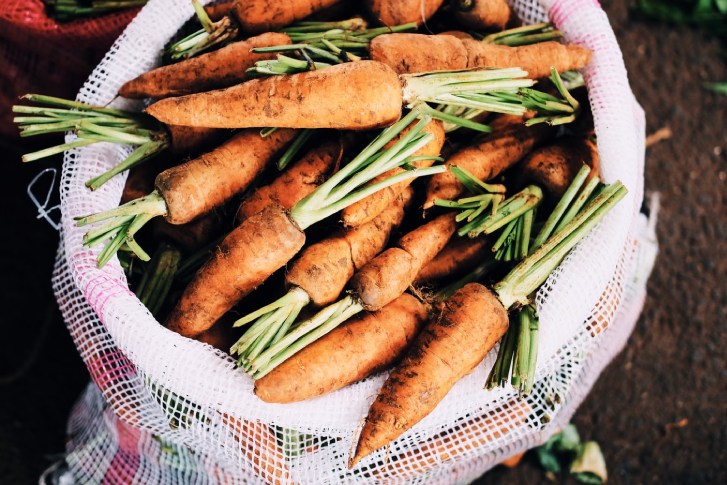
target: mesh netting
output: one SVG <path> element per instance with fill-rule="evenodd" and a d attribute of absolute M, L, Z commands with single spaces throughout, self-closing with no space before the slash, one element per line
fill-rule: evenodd
<path fill-rule="evenodd" d="M 386 375 L 378 375 L 323 397 L 296 404 L 275 405 L 262 402 L 252 392 L 253 384 L 226 353 L 168 331 L 157 322 L 129 289 L 117 259 L 97 270 L 97 251 L 82 247 L 83 229 L 76 228 L 72 217 L 116 207 L 125 181 L 119 176 L 91 194 L 83 182 L 118 163 L 129 153 L 125 148 L 107 144 L 94 145 L 66 153 L 61 188 L 63 234 L 54 275 L 55 292 L 65 319 L 93 381 L 71 416 L 68 463 L 79 482 L 198 483 L 276 482 L 325 483 L 355 482 L 376 483 L 452 483 L 471 480 L 507 457 L 538 444 L 567 422 L 601 371 L 625 343 L 643 303 L 645 278 L 637 263 L 649 249 L 643 217 L 638 216 L 643 186 L 644 116 L 631 94 L 619 48 L 603 11 L 593 1 L 571 0 L 548 2 L 517 0 L 513 4 L 520 17 L 529 24 L 550 18 L 564 32 L 566 40 L 592 48 L 594 59 L 584 73 L 593 111 L 603 178 L 608 182 L 622 180 L 630 193 L 572 253 L 537 293 L 541 341 L 534 393 L 522 400 L 511 389 L 482 390 L 496 350 L 457 385 L 431 414 L 384 450 L 372 454 L 353 470 L 347 470 L 347 459 L 363 419 Z M 157 64 L 163 45 L 193 13 L 188 0 L 152 0 L 127 28 L 81 90 L 78 100 L 134 108 L 140 105 L 114 98 L 121 84 Z"/>

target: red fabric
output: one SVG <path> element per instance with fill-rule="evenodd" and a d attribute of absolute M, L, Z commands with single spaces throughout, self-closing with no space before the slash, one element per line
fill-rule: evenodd
<path fill-rule="evenodd" d="M 0 4 L 0 136 L 17 137 L 17 128 L 13 125 L 11 107 L 16 104 L 19 96 L 31 92 L 73 98 L 87 77 L 125 27 L 137 13 L 139 9 L 130 9 L 93 18 L 80 19 L 71 22 L 59 23 L 47 16 L 42 0 L 2 0 Z"/>

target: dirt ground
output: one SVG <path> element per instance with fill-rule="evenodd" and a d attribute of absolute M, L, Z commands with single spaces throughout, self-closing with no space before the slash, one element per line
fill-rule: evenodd
<path fill-rule="evenodd" d="M 632 86 L 647 115 L 648 133 L 669 126 L 674 136 L 647 151 L 646 189 L 662 193 L 658 234 L 661 251 L 651 280 L 645 310 L 626 348 L 605 371 L 573 419 L 583 438 L 598 440 L 604 453 L 612 483 L 727 483 L 727 358 L 724 325 L 727 315 L 727 297 L 722 277 L 727 271 L 727 98 L 700 88 L 704 81 L 727 81 L 727 68 L 718 43 L 693 30 L 639 22 L 629 19 L 627 0 L 603 2 L 621 44 Z M 40 169 L 55 165 L 52 161 L 20 166 L 19 153 L 29 148 L 0 139 L 0 154 L 9 175 L 2 178 L 3 235 L 0 239 L 0 276 L 4 337 L 0 341 L 0 483 L 37 483 L 38 474 L 63 451 L 65 423 L 70 407 L 89 379 L 58 314 L 49 283 L 58 236 L 44 221 L 38 220 L 25 192 L 26 185 Z M 477 484 L 545 482 L 544 475 L 530 454 L 516 470 L 495 469 L 478 480 Z"/>

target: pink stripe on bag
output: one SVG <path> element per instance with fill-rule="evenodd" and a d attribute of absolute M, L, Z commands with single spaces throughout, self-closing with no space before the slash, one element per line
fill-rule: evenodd
<path fill-rule="evenodd" d="M 594 7 L 601 10 L 601 6 L 598 0 L 557 0 L 550 9 L 548 13 L 551 20 L 556 26 L 559 26 L 566 22 L 569 17 L 581 11 L 582 9 Z"/>

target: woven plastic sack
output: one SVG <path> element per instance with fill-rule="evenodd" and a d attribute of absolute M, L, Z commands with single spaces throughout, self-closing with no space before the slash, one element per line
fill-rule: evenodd
<path fill-rule="evenodd" d="M 541 325 L 541 343 L 534 392 L 521 400 L 512 389 L 484 390 L 483 385 L 497 353 L 493 351 L 474 371 L 459 382 L 432 413 L 384 450 L 374 453 L 353 470 L 347 468 L 347 459 L 366 413 L 385 377 L 383 373 L 323 397 L 301 403 L 281 405 L 263 403 L 252 392 L 253 384 L 228 355 L 205 344 L 179 336 L 160 325 L 129 290 L 122 269 L 116 260 L 97 270 L 97 250 L 82 247 L 83 230 L 74 226 L 73 217 L 116 207 L 125 181 L 119 176 L 92 194 L 83 182 L 120 161 L 129 151 L 121 146 L 98 144 L 66 153 L 61 188 L 63 235 L 55 268 L 54 287 L 65 320 L 93 380 L 69 420 L 68 464 L 78 482 L 137 483 L 449 483 L 470 481 L 509 456 L 539 444 L 568 421 L 606 364 L 617 354 L 630 334 L 643 304 L 646 280 L 654 253 L 653 232 L 638 213 L 643 194 L 644 117 L 629 88 L 622 56 L 605 14 L 596 2 L 585 0 L 515 0 L 514 9 L 527 24 L 551 19 L 564 33 L 566 42 L 582 44 L 594 51 L 593 61 L 584 72 L 595 122 L 603 178 L 608 182 L 622 180 L 630 193 L 587 238 L 580 242 L 536 296 Z M 80 92 L 77 99 L 102 105 L 114 100 L 120 84 L 157 64 L 162 46 L 192 14 L 188 0 L 152 0 L 122 34 Z M 117 99 L 115 105 L 132 109 L 141 105 Z"/>
<path fill-rule="evenodd" d="M 139 9 L 134 9 L 60 24 L 47 16 L 43 2 L 39 0 L 3 0 L 0 4 L 0 135 L 18 137 L 18 129 L 13 125 L 11 108 L 22 94 L 37 92 L 64 97 L 73 97 L 88 75 Z"/>

